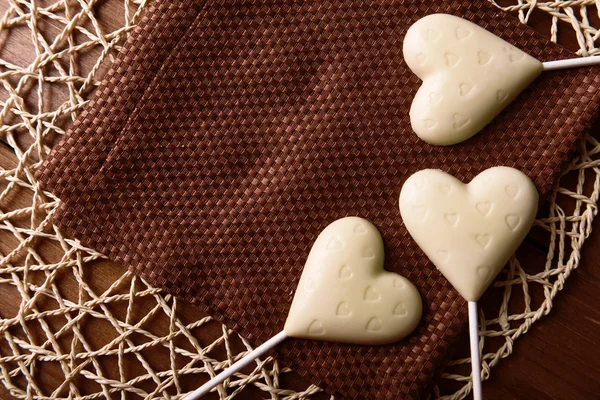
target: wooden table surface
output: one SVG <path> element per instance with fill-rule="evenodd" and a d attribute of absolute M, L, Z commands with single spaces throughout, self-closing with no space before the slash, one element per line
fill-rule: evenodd
<path fill-rule="evenodd" d="M 534 325 L 527 334 L 515 343 L 513 356 L 501 361 L 498 367 L 493 369 L 491 378 L 483 384 L 484 398 L 488 400 L 533 399 L 600 399 L 600 232 L 594 232 L 585 244 L 580 265 L 567 281 L 565 289 L 557 296 L 551 314 Z M 544 263 L 547 251 L 543 242 L 530 237 L 519 250 L 521 260 Z M 2 45 L 18 62 L 19 57 L 27 59 L 29 51 L 21 44 L 28 39 L 14 34 Z M 122 276 L 123 267 L 107 261 L 102 261 L 94 268 L 100 268 L 102 272 L 98 279 L 108 282 Z M 0 145 L 0 166 L 14 166 L 15 157 L 9 147 Z M 0 289 L 0 310 L 9 312 L 17 306 Z M 548 20 L 540 16 L 534 16 L 531 25 L 546 33 Z M 258 399 L 263 397 L 259 391 L 248 390 L 235 398 L 244 399 Z M 567 35 L 560 38 L 561 44 L 576 50 L 577 46 L 574 38 Z M 108 8 L 102 11 L 106 18 L 99 23 L 111 23 L 111 14 L 120 14 L 121 10 Z M 42 250 L 47 253 L 60 252 L 60 249 L 50 246 Z M 189 316 L 196 318 L 203 315 L 190 307 Z M 600 123 L 593 130 L 595 137 L 600 137 Z M 1 388 L 0 398 L 10 398 L 9 394 Z M 465 331 L 461 346 L 465 346 L 468 339 Z M 596 221 L 593 231 L 600 230 L 600 222 Z M 10 243 L 0 241 L 0 245 L 10 247 Z M 0 13 L 4 12 L 6 6 L 0 4 Z M 45 379 L 60 379 L 49 374 Z"/>

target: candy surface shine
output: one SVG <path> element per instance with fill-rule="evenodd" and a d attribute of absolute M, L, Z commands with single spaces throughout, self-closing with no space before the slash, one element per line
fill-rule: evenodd
<path fill-rule="evenodd" d="M 434 14 L 422 18 L 410 27 L 404 39 L 403 52 L 405 60 L 410 68 L 423 82 L 412 103 L 410 114 L 412 128 L 421 139 L 436 145 L 451 145 L 465 140 L 476 134 L 524 90 L 542 71 L 542 63 L 484 29 L 466 20 L 448 14 Z"/>
<path fill-rule="evenodd" d="M 448 174 L 438 170 L 422 170 L 412 175 L 403 185 L 400 196 L 400 211 L 406 228 L 419 246 L 434 264 L 467 301 L 477 301 L 506 263 L 525 237 L 533 223 L 537 211 L 538 195 L 535 186 L 527 176 L 518 170 L 506 167 L 494 167 L 482 172 L 469 183 L 465 184 Z"/>
<path fill-rule="evenodd" d="M 307 259 L 284 329 L 287 335 L 292 337 L 370 345 L 393 343 L 405 337 L 417 327 L 422 313 L 422 303 L 418 291 L 410 281 L 400 275 L 383 270 L 384 254 L 383 241 L 377 229 L 368 221 L 355 217 L 348 217 L 336 221 L 326 227 L 316 240 Z"/>

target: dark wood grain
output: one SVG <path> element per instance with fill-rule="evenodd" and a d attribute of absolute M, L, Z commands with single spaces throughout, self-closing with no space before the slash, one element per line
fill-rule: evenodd
<path fill-rule="evenodd" d="M 600 350 L 598 346 L 600 335 L 600 262 L 600 234 L 595 232 L 585 245 L 580 266 L 569 279 L 564 290 L 556 299 L 551 314 L 533 326 L 529 332 L 515 343 L 513 355 L 493 370 L 491 379 L 484 384 L 484 397 L 488 400 L 531 399 L 600 399 Z M 5 38 L 0 38 L 0 56 L 8 58 L 23 65 L 33 56 L 27 32 L 17 32 Z M 93 281 L 99 287 L 105 287 L 123 274 L 124 268 L 108 261 L 102 261 L 88 267 Z M 520 258 L 528 263 L 543 263 L 545 259 L 545 238 L 543 234 L 533 233 L 519 251 Z M 12 301 L 16 293 L 4 285 L 0 287 L 0 315 L 15 315 L 19 305 Z M 114 24 L 122 13 L 122 2 L 102 2 L 100 24 Z M 7 168 L 15 165 L 16 159 L 11 150 L 0 143 L 0 166 Z M 533 13 L 531 25 L 543 32 L 548 32 L 549 17 L 541 13 Z M 282 383 L 284 387 L 307 387 L 307 383 L 294 374 L 284 376 Z M 42 243 L 43 255 L 49 258 L 59 257 L 63 252 L 56 244 Z M 567 32 L 571 30 L 567 27 L 559 37 L 561 44 L 577 49 L 575 38 Z M 47 99 L 51 108 L 63 102 L 67 92 L 56 91 Z M 182 312 L 187 320 L 202 318 L 203 313 L 189 305 Z M 12 208 L 28 205 L 30 200 L 27 193 L 10 199 Z M 265 396 L 256 389 L 249 389 L 236 398 L 242 399 L 259 399 Z M 0 247 L 4 252 L 14 247 L 15 241 L 4 234 L 0 239 Z M 41 384 L 55 387 L 62 375 L 49 373 Z M 201 331 L 207 337 L 199 337 L 199 341 L 208 340 L 220 334 L 218 327 Z M 158 353 L 154 358 L 159 365 L 168 365 L 168 357 Z M 85 68 L 90 66 L 93 60 L 92 56 L 79 60 Z M 189 380 L 183 384 L 191 389 L 201 382 Z M 0 387 L 0 398 L 11 398 L 5 388 Z M 465 347 L 468 339 L 466 332 L 457 346 Z M 108 340 L 102 337 L 105 331 L 100 326 L 97 330 L 100 340 Z M 451 385 L 442 381 L 442 389 L 448 389 Z M 493 301 L 488 301 L 484 306 L 494 308 Z M 0 6 L 0 14 L 5 10 L 5 4 Z M 600 126 L 594 129 L 600 137 Z M 593 227 L 600 228 L 600 222 L 596 222 Z"/>

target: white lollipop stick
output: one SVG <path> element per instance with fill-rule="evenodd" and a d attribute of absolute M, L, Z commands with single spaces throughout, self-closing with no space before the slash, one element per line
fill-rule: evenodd
<path fill-rule="evenodd" d="M 600 65 L 600 56 L 592 56 L 588 57 L 584 57 L 553 61 L 543 63 L 543 71 L 548 71 L 564 69 L 570 68 L 574 68 L 587 66 Z"/>
<path fill-rule="evenodd" d="M 284 330 L 282 331 L 252 351 L 216 376 L 196 390 L 185 397 L 184 400 L 196 400 L 207 394 L 218 385 L 237 372 L 238 372 L 247 366 L 255 360 L 265 354 L 288 337 Z"/>
<path fill-rule="evenodd" d="M 478 311 L 477 302 L 470 301 L 468 302 L 469 318 L 470 346 L 472 370 L 473 390 L 473 394 L 474 400 L 482 400 L 481 364 L 479 349 L 478 320 Z"/>

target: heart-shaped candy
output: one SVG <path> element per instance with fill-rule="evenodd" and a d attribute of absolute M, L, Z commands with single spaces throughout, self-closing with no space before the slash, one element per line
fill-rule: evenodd
<path fill-rule="evenodd" d="M 404 39 L 403 50 L 404 57 L 409 67 L 423 82 L 412 103 L 410 114 L 412 128 L 421 139 L 435 145 L 450 145 L 466 140 L 481 130 L 542 72 L 542 63 L 484 29 L 466 20 L 448 14 L 434 14 L 422 18 L 410 27 Z"/>
<path fill-rule="evenodd" d="M 439 170 L 422 170 L 409 177 L 402 188 L 400 196 L 400 210 L 405 226 L 416 242 L 434 264 L 467 301 L 477 301 L 505 264 L 525 237 L 533 223 L 537 211 L 538 195 L 535 186 L 527 176 L 516 169 L 505 167 L 494 167 L 482 172 L 468 184 L 464 184 L 452 176 Z"/>
<path fill-rule="evenodd" d="M 316 240 L 307 259 L 284 329 L 287 335 L 292 337 L 360 344 L 384 344 L 396 342 L 411 333 L 418 324 L 422 313 L 421 299 L 415 286 L 405 277 L 383 270 L 384 254 L 383 241 L 377 229 L 366 220 L 355 217 L 348 217 L 336 221 L 326 227 Z"/>

